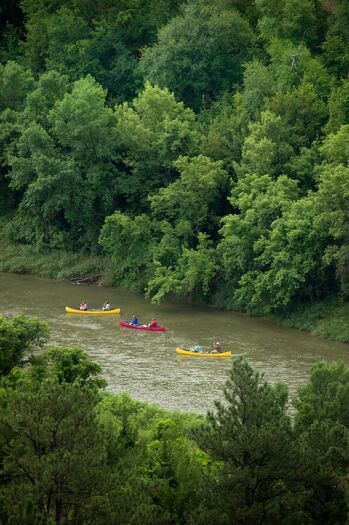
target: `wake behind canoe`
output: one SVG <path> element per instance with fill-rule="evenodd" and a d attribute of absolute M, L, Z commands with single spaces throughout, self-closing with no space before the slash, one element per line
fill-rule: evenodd
<path fill-rule="evenodd" d="M 76 309 L 66 306 L 65 309 L 67 313 L 81 314 L 85 314 L 96 315 L 96 314 L 101 315 L 105 315 L 120 314 L 121 309 L 120 308 L 116 308 L 109 310 L 94 309 L 84 310 Z"/>
<path fill-rule="evenodd" d="M 211 353 L 195 352 L 188 349 L 184 349 L 177 347 L 176 349 L 176 353 L 180 355 L 187 355 L 199 357 L 229 357 L 233 354 L 229 351 L 227 352 L 217 353 Z"/>

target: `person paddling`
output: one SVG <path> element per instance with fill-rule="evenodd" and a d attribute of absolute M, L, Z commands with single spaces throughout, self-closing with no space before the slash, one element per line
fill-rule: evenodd
<path fill-rule="evenodd" d="M 198 343 L 196 343 L 192 351 L 196 353 L 200 353 L 201 352 L 201 348 Z"/>
<path fill-rule="evenodd" d="M 212 353 L 222 353 L 222 350 L 220 342 L 216 342 L 213 347 L 213 349 Z"/>
<path fill-rule="evenodd" d="M 138 318 L 134 315 L 132 316 L 132 320 L 130 324 L 134 326 L 138 326 L 139 324 Z"/>

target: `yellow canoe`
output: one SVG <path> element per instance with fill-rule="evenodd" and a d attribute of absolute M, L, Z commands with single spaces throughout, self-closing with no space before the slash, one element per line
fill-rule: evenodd
<path fill-rule="evenodd" d="M 120 308 L 116 308 L 109 310 L 94 309 L 86 310 L 75 309 L 67 306 L 66 305 L 65 309 L 67 313 L 82 314 L 94 314 L 103 315 L 120 314 Z"/>
<path fill-rule="evenodd" d="M 187 355 L 201 357 L 229 357 L 233 354 L 229 351 L 220 353 L 208 353 L 196 352 L 186 349 L 178 348 L 177 346 L 176 351 L 176 353 L 182 355 Z"/>

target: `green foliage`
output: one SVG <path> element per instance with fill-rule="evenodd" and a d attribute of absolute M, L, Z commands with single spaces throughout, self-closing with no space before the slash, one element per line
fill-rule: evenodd
<path fill-rule="evenodd" d="M 30 319 L 23 316 L 16 316 L 12 318 L 6 318 L 2 316 L 0 318 L 0 375 L 5 375 L 9 373 L 11 369 L 20 364 L 25 353 L 39 348 L 47 341 L 49 333 L 48 325 L 44 322 L 34 319 Z"/>
<path fill-rule="evenodd" d="M 312 303 L 334 294 L 347 300 L 349 289 L 347 214 L 349 17 L 347 0 L 243 0 L 194 0 L 122 0 L 118 2 L 85 0 L 5 0 L 1 6 L 0 73 L 0 215 L 4 247 L 0 254 L 0 268 L 65 277 L 78 273 L 104 274 L 105 282 L 135 287 L 156 302 L 168 294 L 251 312 L 281 314 L 301 301 Z M 305 318 L 303 324 L 320 334 L 347 340 L 346 315 L 334 319 L 331 313 L 313 324 Z M 105 252 L 109 267 L 101 272 L 96 259 L 86 258 L 86 264 L 74 260 L 73 252 L 98 255 Z M 61 261 L 55 261 L 55 254 L 60 253 Z M 16 254 L 11 243 L 19 245 Z"/>
<path fill-rule="evenodd" d="M 349 428 L 349 370 L 345 367 L 343 363 L 334 363 L 330 365 L 322 362 L 314 366 L 311 370 L 309 382 L 299 390 L 298 399 L 294 402 L 297 409 L 296 422 L 296 426 L 300 428 L 307 427 L 316 421 L 322 422 L 328 420 L 339 423 Z"/>
<path fill-rule="evenodd" d="M 100 492 L 102 485 L 102 474 L 105 469 L 103 447 L 104 440 L 98 429 L 95 412 L 96 394 L 93 390 L 69 383 L 59 384 L 53 381 L 47 380 L 41 384 L 23 382 L 20 389 L 5 391 L 2 397 L 2 409 L 0 419 L 1 446 L 3 456 L 1 476 L 9 481 L 1 487 L 1 493 L 12 505 L 15 510 L 18 503 L 28 498 L 34 502 L 36 507 L 59 523 L 67 519 L 68 514 L 74 514 L 74 509 L 79 502 L 80 508 L 96 494 Z"/>
<path fill-rule="evenodd" d="M 31 498 L 23 499 L 20 501 L 13 507 L 13 502 L 4 497 L 0 496 L 0 520 L 3 525 L 16 525 L 19 523 L 24 523 L 27 525 L 54 525 L 55 521 L 45 513 L 37 509 L 34 502 Z"/>
<path fill-rule="evenodd" d="M 146 77 L 152 82 L 168 88 L 180 99 L 194 109 L 199 109 L 202 105 L 214 99 L 225 90 L 232 90 L 235 84 L 241 81 L 242 75 L 242 64 L 249 58 L 254 40 L 254 36 L 247 22 L 236 12 L 229 8 L 221 9 L 213 3 L 197 2 L 190 3 L 185 7 L 183 15 L 173 18 L 168 25 L 160 29 L 158 43 L 143 51 L 141 65 Z"/>
<path fill-rule="evenodd" d="M 48 36 L 49 43 L 46 62 L 47 69 L 59 71 L 67 75 L 73 80 L 77 80 L 84 76 L 91 75 L 108 91 L 109 102 L 129 100 L 134 96 L 140 83 L 136 71 L 136 59 L 125 46 L 120 37 L 119 30 L 109 25 L 105 22 L 99 22 L 92 32 L 89 27 L 87 22 L 73 11 L 64 7 L 49 19 Z"/>
<path fill-rule="evenodd" d="M 348 241 L 348 213 L 349 191 L 349 168 L 340 165 L 336 167 L 329 166 L 325 168 L 321 176 L 316 202 L 318 216 L 315 223 L 318 232 L 326 232 L 330 239 L 323 258 L 325 264 L 330 265 L 334 263 L 336 267 L 336 276 L 340 283 L 341 291 L 343 295 L 347 297 L 349 292 L 349 281 L 348 262 L 349 258 Z M 326 144 L 327 148 L 327 154 L 331 153 L 331 141 Z"/>
<path fill-rule="evenodd" d="M 9 61 L 4 65 L 0 64 L 0 109 L 1 111 L 8 108 L 11 109 L 19 110 L 23 108 L 26 95 L 30 92 L 34 85 L 34 80 L 31 72 L 14 61 Z"/>
<path fill-rule="evenodd" d="M 164 219 L 174 224 L 179 224 L 186 221 L 190 223 L 191 231 L 193 236 L 203 229 L 210 232 L 215 231 L 218 222 L 222 204 L 222 199 L 228 188 L 227 174 L 222 168 L 222 162 L 213 162 L 208 158 L 201 155 L 193 158 L 181 157 L 173 164 L 180 174 L 179 178 L 165 188 L 161 188 L 157 194 L 149 198 L 153 215 L 160 220 Z"/>
<path fill-rule="evenodd" d="M 181 413 L 169 413 L 156 406 L 137 402 L 124 393 L 116 395 L 106 395 L 99 406 L 101 424 L 110 437 L 108 443 L 108 462 L 111 468 L 116 467 L 121 474 L 120 487 L 115 489 L 114 500 L 111 504 L 111 513 L 117 523 L 123 518 L 125 522 L 138 523 L 142 520 L 147 523 L 184 523 L 186 515 L 195 510 L 197 503 L 196 487 L 204 469 L 199 461 L 200 452 L 188 436 L 189 431 L 202 420 L 198 416 Z M 131 496 L 132 501 L 126 502 Z M 127 495 L 127 486 L 130 491 Z"/>
<path fill-rule="evenodd" d="M 333 7 L 331 11 L 331 17 L 329 31 L 329 35 L 338 35 L 342 37 L 345 42 L 349 43 L 349 32 L 347 23 L 349 18 L 349 7 L 346 0 L 334 0 Z"/>
<path fill-rule="evenodd" d="M 80 240 L 80 246 L 87 247 L 95 242 L 102 221 L 112 205 L 112 184 L 110 171 L 112 143 L 111 129 L 112 125 L 111 111 L 104 106 L 105 92 L 90 76 L 74 83 L 72 93 L 66 92 L 65 78 L 52 73 L 43 76 L 37 90 L 33 92 L 29 98 L 28 109 L 25 113 L 23 127 L 15 148 L 10 151 L 8 161 L 11 167 L 11 187 L 23 193 L 20 209 L 30 220 L 35 243 L 40 246 L 47 245 L 57 248 L 72 248 Z M 36 115 L 40 110 L 45 114 L 37 119 Z M 45 85 L 45 96 L 41 93 Z M 46 110 L 53 106 L 46 116 Z"/>
<path fill-rule="evenodd" d="M 212 289 L 212 283 L 219 267 L 215 250 L 206 234 L 199 232 L 198 239 L 198 243 L 195 249 L 183 248 L 180 256 L 176 254 L 178 260 L 173 261 L 167 266 L 163 265 L 157 258 L 152 276 L 148 283 L 146 290 L 146 297 L 151 298 L 152 303 L 159 303 L 162 298 L 168 295 L 187 296 L 195 298 L 209 296 Z"/>
<path fill-rule="evenodd" d="M 346 248 L 346 233 L 347 185 L 348 179 L 347 168 L 340 166 L 336 168 L 328 167 L 322 175 L 318 192 L 295 202 L 284 208 L 282 215 L 274 220 L 271 231 L 254 240 L 253 250 L 256 266 L 240 279 L 240 289 L 236 291 L 238 303 L 262 306 L 267 310 L 288 305 L 296 296 L 313 300 L 321 294 L 325 295 L 330 290 L 325 288 L 331 284 L 332 288 L 341 285 L 343 294 L 347 294 L 347 260 L 348 254 Z M 223 230 L 223 235 L 229 239 L 229 226 L 229 221 Z M 333 277 L 333 264 L 336 265 L 337 285 Z M 234 225 L 238 219 L 233 216 L 230 220 Z M 224 241 L 222 245 L 223 250 L 228 241 Z"/>
<path fill-rule="evenodd" d="M 184 433 L 181 425 L 169 418 L 160 420 L 157 424 L 153 438 L 148 447 L 149 461 L 147 468 L 147 473 L 152 482 L 151 495 L 155 503 L 158 516 L 162 523 L 185 523 L 188 515 L 195 510 L 199 502 L 199 497 L 197 493 L 197 485 L 202 476 L 202 467 L 196 459 L 194 446 L 190 444 Z"/>
<path fill-rule="evenodd" d="M 242 150 L 242 156 L 240 164 L 235 164 L 234 168 L 240 178 L 246 174 L 255 174 L 260 176 L 269 175 L 275 177 L 285 172 L 285 165 L 294 154 L 294 149 L 289 141 L 290 127 L 277 115 L 268 111 L 261 112 L 260 120 L 255 123 L 251 123 L 249 127 L 249 135 L 245 138 Z"/>
<path fill-rule="evenodd" d="M 347 263 L 348 259 L 346 217 L 348 193 L 347 187 L 348 177 L 347 168 L 342 165 L 324 167 L 319 180 L 318 191 L 297 201 L 296 186 L 288 179 L 281 175 L 273 184 L 269 177 L 260 176 L 267 169 L 261 164 L 263 159 L 256 154 L 246 139 L 242 159 L 237 169 L 242 171 L 240 180 L 233 190 L 231 201 L 240 211 L 239 215 L 235 214 L 225 217 L 221 241 L 218 248 L 221 254 L 225 273 L 233 289 L 233 303 L 245 309 L 268 312 L 288 305 L 297 298 L 313 300 L 329 293 L 331 288 L 340 288 L 343 295 L 347 295 L 348 285 Z M 337 135 L 329 136 L 321 149 L 328 161 L 346 162 L 346 149 L 342 137 L 347 135 L 345 125 Z M 259 176 L 253 175 L 243 175 L 248 171 L 260 172 Z M 255 125 L 256 135 L 260 128 Z M 271 157 L 265 156 L 266 163 Z M 332 270 L 336 267 L 335 278 Z"/>
<path fill-rule="evenodd" d="M 272 230 L 267 238 L 262 236 L 254 245 L 256 256 L 256 265 L 258 269 L 244 275 L 240 282 L 241 288 L 237 293 L 238 301 L 247 304 L 264 305 L 266 311 L 287 305 L 298 295 L 312 299 L 322 289 L 324 278 L 322 264 L 318 262 L 327 240 L 326 230 L 320 236 L 314 227 L 314 200 L 310 197 L 298 201 L 292 204 L 289 211 L 285 211 L 282 216 L 274 221 Z"/>
<path fill-rule="evenodd" d="M 208 413 L 206 424 L 197 436 L 200 445 L 214 458 L 221 462 L 221 468 L 212 484 L 213 498 L 217 503 L 218 509 L 206 509 L 206 516 L 218 524 L 232 523 L 260 523 L 262 517 L 269 523 L 280 523 L 281 517 L 286 510 L 290 513 L 294 504 L 288 477 L 294 461 L 294 445 L 290 418 L 286 415 L 287 391 L 286 385 L 280 384 L 272 386 L 265 382 L 260 374 L 253 371 L 246 361 L 239 358 L 234 361 L 230 375 L 224 389 L 224 402 L 216 402 L 216 411 Z"/>
<path fill-rule="evenodd" d="M 46 129 L 50 126 L 49 113 L 54 107 L 56 102 L 60 101 L 68 91 L 69 86 L 67 77 L 53 70 L 43 74 L 39 77 L 35 87 L 27 96 L 24 112 L 24 120 L 28 122 L 36 122 L 40 124 Z"/>
<path fill-rule="evenodd" d="M 199 122 L 201 130 L 200 145 L 199 149 L 203 155 L 207 156 L 213 160 L 222 160 L 227 171 L 232 171 L 232 163 L 240 160 L 242 144 L 248 132 L 248 125 L 250 121 L 248 110 L 242 103 L 242 98 L 240 94 L 235 94 L 231 101 L 230 96 L 228 100 L 223 97 L 200 115 L 201 121 Z"/>
<path fill-rule="evenodd" d="M 152 264 L 153 252 L 155 248 L 157 239 L 156 224 L 150 220 L 148 216 L 143 214 L 135 217 L 134 219 L 120 212 L 114 212 L 114 214 L 108 217 L 102 229 L 99 242 L 103 247 L 106 253 L 111 255 L 113 267 L 113 274 L 116 282 L 126 279 L 131 287 L 134 280 L 137 283 L 143 272 Z"/>
<path fill-rule="evenodd" d="M 282 89 L 288 89 L 301 83 L 302 81 L 313 85 L 316 92 L 320 98 L 325 99 L 327 98 L 334 84 L 334 80 L 318 58 L 312 56 L 309 50 L 301 43 L 297 46 L 286 40 L 281 40 L 274 37 L 268 47 L 268 53 L 271 59 L 271 69 L 276 79 L 278 86 Z"/>
<path fill-rule="evenodd" d="M 296 304 L 282 312 L 278 312 L 277 319 L 287 326 L 309 331 L 324 338 L 340 341 L 345 343 L 349 342 L 349 311 L 348 304 L 334 296 L 330 296 L 325 299 L 312 303 L 300 303 Z"/>
<path fill-rule="evenodd" d="M 94 377 L 101 373 L 101 368 L 98 364 L 91 361 L 87 356 L 83 350 L 77 347 L 66 347 L 68 348 L 57 347 L 49 350 L 48 355 L 48 361 L 51 368 L 51 374 L 57 378 L 59 383 L 78 383 L 83 386 L 88 385 L 94 385 L 98 387 L 105 386 L 106 384 L 104 380 Z"/>
<path fill-rule="evenodd" d="M 284 122 L 288 124 L 290 131 L 289 141 L 297 150 L 301 147 L 308 147 L 318 138 L 327 116 L 327 111 L 325 103 L 319 99 L 312 84 L 303 83 L 298 86 L 286 92 L 277 92 L 275 96 L 267 103 L 267 107 L 277 115 L 281 116 Z"/>
<path fill-rule="evenodd" d="M 323 54 L 322 57 L 328 71 L 332 74 L 339 78 L 344 78 L 349 70 L 349 44 L 343 37 L 336 35 L 333 36 L 329 35 L 326 39 L 322 45 Z"/>
<path fill-rule="evenodd" d="M 168 184 L 173 178 L 174 172 L 172 164 L 180 154 L 189 154 L 196 150 L 197 134 L 194 113 L 181 102 L 176 101 L 174 95 L 167 90 L 147 83 L 144 89 L 133 102 L 132 106 L 126 103 L 116 107 L 115 114 L 116 123 L 115 128 L 116 137 L 125 167 L 125 171 L 119 182 L 119 189 L 126 199 L 130 210 L 139 212 L 140 204 L 143 208 L 148 196 L 161 187 Z"/>
<path fill-rule="evenodd" d="M 89 76 L 74 83 L 72 92 L 65 95 L 63 99 L 56 104 L 50 115 L 53 133 L 61 145 L 72 152 L 72 156 L 75 160 L 90 164 L 103 159 L 108 156 L 110 152 L 109 123 L 111 119 L 111 114 L 109 110 L 104 107 L 105 93 L 101 87 Z"/>
<path fill-rule="evenodd" d="M 329 120 L 326 128 L 328 132 L 337 132 L 342 125 L 349 123 L 349 114 L 348 110 L 349 96 L 349 80 L 346 79 L 342 81 L 340 85 L 332 90 L 329 100 L 328 104 L 329 110 Z"/>
<path fill-rule="evenodd" d="M 265 99 L 269 98 L 275 92 L 275 82 L 268 68 L 259 60 L 255 60 L 245 65 L 244 78 L 244 86 L 241 98 L 244 107 L 254 121 L 259 116 L 261 109 L 265 103 Z"/>
<path fill-rule="evenodd" d="M 303 466 L 304 485 L 307 490 L 304 505 L 313 522 L 317 523 L 322 521 L 333 523 L 345 521 L 348 505 L 344 478 L 347 472 L 348 465 L 347 461 L 349 450 L 349 416 L 348 412 L 349 386 L 348 369 L 342 364 L 334 363 L 330 365 L 319 363 L 311 369 L 309 383 L 299 390 L 299 397 L 295 402 L 297 409 L 295 424 L 295 430 L 298 435 L 300 460 Z"/>
<path fill-rule="evenodd" d="M 83 2 L 79 0 L 62 0 L 54 2 L 22 0 L 21 4 L 26 20 L 26 40 L 24 44 L 25 58 L 34 71 L 43 71 L 47 65 L 47 58 L 58 58 L 61 67 L 64 63 L 73 68 L 77 56 L 86 43 L 94 39 L 94 31 L 101 25 L 107 24 L 107 31 L 113 35 L 117 35 L 117 40 L 122 42 L 136 56 L 141 48 L 155 40 L 157 29 L 167 22 L 179 10 L 182 0 L 162 0 L 159 4 L 158 0 L 123 0 L 116 4 L 103 0 L 97 3 L 90 0 Z M 97 48 L 91 57 L 98 59 L 99 53 Z M 65 60 L 61 53 L 61 49 L 66 49 L 67 55 Z M 118 48 L 109 43 L 108 47 L 111 51 Z M 92 63 L 88 73 L 93 74 L 94 64 Z M 73 76 L 74 69 L 70 69 Z"/>
<path fill-rule="evenodd" d="M 263 36 L 270 39 L 273 37 L 288 39 L 296 43 L 304 41 L 311 45 L 317 44 L 318 37 L 317 33 L 322 19 L 318 20 L 323 12 L 323 7 L 321 2 L 315 2 L 311 0 L 286 0 L 281 4 L 276 0 L 256 0 L 256 6 L 260 16 L 258 23 L 261 32 Z"/>
<path fill-rule="evenodd" d="M 291 204 L 298 196 L 297 184 L 285 176 L 280 176 L 275 182 L 268 176 L 249 175 L 241 179 L 232 189 L 231 204 L 238 209 L 239 213 L 224 216 L 221 232 L 222 238 L 217 248 L 222 261 L 222 265 L 226 281 L 233 287 L 236 302 L 241 306 L 256 309 L 261 307 L 265 300 L 259 295 L 256 277 L 262 268 L 260 262 L 254 261 L 257 254 L 258 241 L 269 236 L 270 229 L 274 222 Z"/>

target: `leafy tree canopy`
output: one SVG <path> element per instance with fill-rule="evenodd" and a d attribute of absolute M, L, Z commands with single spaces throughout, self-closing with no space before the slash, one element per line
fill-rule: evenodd
<path fill-rule="evenodd" d="M 168 24 L 159 31 L 159 42 L 150 48 L 144 50 L 141 62 L 141 67 L 148 79 L 162 87 L 168 87 L 180 99 L 194 109 L 198 109 L 208 100 L 215 99 L 223 90 L 232 90 L 237 83 L 242 79 L 242 63 L 249 58 L 254 41 L 254 36 L 247 22 L 236 12 L 230 9 L 221 9 L 213 3 L 195 2 L 187 5 L 182 16 L 175 17 Z"/>

